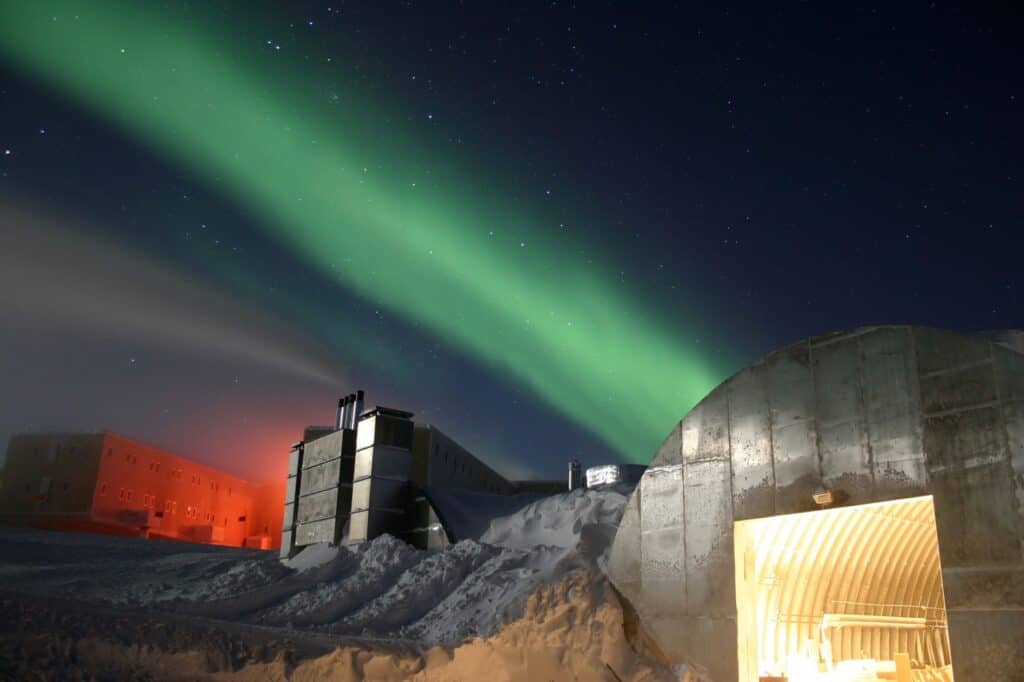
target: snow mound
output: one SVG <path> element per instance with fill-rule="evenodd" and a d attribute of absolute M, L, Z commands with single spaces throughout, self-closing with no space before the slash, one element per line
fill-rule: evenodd
<path fill-rule="evenodd" d="M 263 612 L 259 618 L 263 622 L 296 626 L 322 625 L 331 623 L 385 592 L 404 570 L 420 560 L 427 554 L 389 535 L 383 535 L 361 546 L 346 548 L 330 563 L 325 564 L 320 568 L 330 568 L 333 562 L 343 569 L 332 579 L 320 582 L 294 594 L 282 603 Z"/>
<path fill-rule="evenodd" d="M 540 546 L 548 546 L 569 549 L 575 548 L 580 539 L 582 529 L 588 525 L 617 527 L 628 500 L 629 488 L 610 488 L 602 490 L 579 489 L 571 492 L 547 497 L 526 506 L 514 514 L 492 521 L 490 527 L 480 538 L 481 542 L 516 549 L 528 549 Z"/>
<path fill-rule="evenodd" d="M 628 499 L 628 488 L 571 491 L 529 502 L 517 500 L 515 512 L 491 520 L 478 537 L 464 539 L 442 551 L 424 552 L 388 535 L 357 545 L 308 547 L 285 563 L 269 552 L 56 533 L 0 529 L 0 571 L 11 590 L 135 606 L 158 605 L 160 609 L 222 620 L 380 638 L 411 640 L 422 646 L 455 646 L 472 637 L 491 637 L 508 623 L 521 617 L 528 599 L 540 585 L 556 583 L 575 571 L 599 569 Z"/>
<path fill-rule="evenodd" d="M 340 551 L 339 547 L 324 543 L 321 543 L 307 548 L 294 557 L 283 562 L 284 565 L 299 572 L 303 572 L 320 566 L 338 558 Z"/>

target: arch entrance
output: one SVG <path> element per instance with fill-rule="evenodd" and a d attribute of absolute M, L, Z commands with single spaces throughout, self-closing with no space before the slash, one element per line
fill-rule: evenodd
<path fill-rule="evenodd" d="M 843 682 L 953 680 L 953 674 L 933 498 L 927 496 L 741 521 L 734 524 L 738 667 L 740 681 L 779 682 Z"/>

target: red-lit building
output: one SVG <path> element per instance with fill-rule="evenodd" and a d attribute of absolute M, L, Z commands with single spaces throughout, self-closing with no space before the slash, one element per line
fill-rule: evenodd
<path fill-rule="evenodd" d="M 106 432 L 87 434 L 16 434 L 9 440 L 0 486 L 0 522 L 127 535 L 139 535 L 195 542 L 272 549 L 280 544 L 284 484 L 250 482 L 197 462 L 114 433 Z"/>

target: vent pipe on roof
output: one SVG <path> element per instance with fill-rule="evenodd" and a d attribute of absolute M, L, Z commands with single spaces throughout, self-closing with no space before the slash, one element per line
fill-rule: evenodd
<path fill-rule="evenodd" d="M 354 393 L 348 395 L 346 399 L 347 400 L 346 411 L 344 417 L 343 427 L 351 429 L 352 427 L 352 419 L 355 409 L 355 402 L 356 396 Z"/>
<path fill-rule="evenodd" d="M 356 428 L 356 424 L 363 410 L 364 404 L 364 391 L 359 390 L 356 395 L 350 422 L 350 428 L 354 429 Z"/>
<path fill-rule="evenodd" d="M 345 424 L 345 407 L 348 402 L 348 395 L 342 398 L 338 398 L 338 414 L 334 420 L 334 427 L 337 429 L 344 428 Z"/>

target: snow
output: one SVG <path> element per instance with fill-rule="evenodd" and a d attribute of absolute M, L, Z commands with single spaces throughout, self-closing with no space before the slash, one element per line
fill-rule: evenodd
<path fill-rule="evenodd" d="M 411 641 L 426 648 L 437 644 L 453 647 L 472 637 L 489 637 L 522 614 L 527 599 L 539 584 L 554 582 L 589 562 L 601 565 L 628 498 L 628 487 L 597 490 L 579 490 L 531 501 L 519 500 L 515 512 L 491 520 L 488 527 L 440 552 L 421 551 L 387 535 L 359 545 L 309 547 L 284 563 L 273 552 L 4 528 L 0 530 L 0 574 L 10 590 L 132 606 L 158 605 L 161 609 L 219 619 L 340 634 Z"/>
<path fill-rule="evenodd" d="M 299 572 L 303 572 L 310 569 L 315 568 L 336 559 L 341 551 L 339 547 L 324 543 L 309 547 L 295 556 L 283 562 L 285 566 Z"/>

